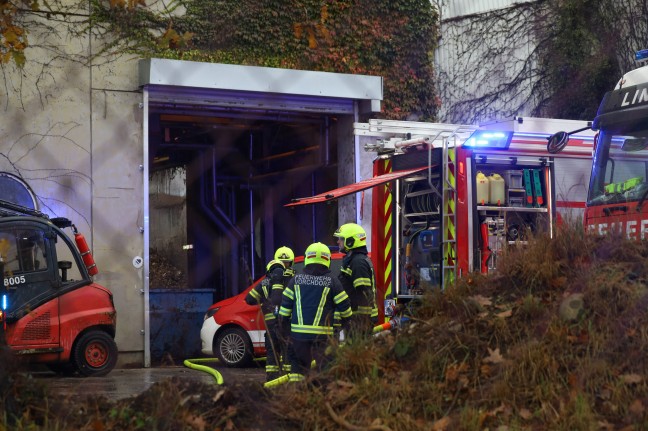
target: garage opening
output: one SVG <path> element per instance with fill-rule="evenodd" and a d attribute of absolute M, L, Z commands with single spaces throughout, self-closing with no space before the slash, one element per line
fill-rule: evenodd
<path fill-rule="evenodd" d="M 337 220 L 337 204 L 294 210 L 283 207 L 292 197 L 309 195 L 337 186 L 337 118 L 329 115 L 293 115 L 269 116 L 251 119 L 245 115 L 221 114 L 217 116 L 167 114 L 151 107 L 150 119 L 149 158 L 151 288 L 173 288 L 212 289 L 215 301 L 235 295 L 264 273 L 265 265 L 278 246 L 287 245 L 299 254 L 314 240 L 325 240 L 322 235 L 335 231 Z"/>
<path fill-rule="evenodd" d="M 236 295 L 265 273 L 265 266 L 279 246 L 288 246 L 299 256 L 314 240 L 334 245 L 333 236 L 338 220 L 338 204 L 289 208 L 284 206 L 297 196 L 311 196 L 355 181 L 356 166 L 353 124 L 361 114 L 379 111 L 382 97 L 382 79 L 377 77 L 169 60 L 152 59 L 140 61 L 140 84 L 143 88 L 145 173 L 149 198 L 145 203 L 145 255 L 148 250 L 148 284 L 144 290 L 149 301 L 148 330 L 152 362 L 163 362 L 171 353 L 173 362 L 200 353 L 199 331 L 204 312 L 213 303 Z"/>

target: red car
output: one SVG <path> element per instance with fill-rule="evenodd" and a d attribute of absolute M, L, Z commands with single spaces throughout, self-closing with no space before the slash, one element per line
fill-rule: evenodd
<path fill-rule="evenodd" d="M 218 302 L 209 307 L 204 317 L 204 322 L 200 332 L 203 354 L 216 357 L 225 365 L 231 367 L 241 367 L 249 365 L 255 357 L 265 357 L 264 335 L 265 327 L 260 307 L 248 305 L 245 301 L 246 294 L 263 280 L 263 276 L 238 295 Z M 344 253 L 332 253 L 331 269 L 334 274 L 339 273 Z M 297 273 L 303 269 L 303 256 L 295 257 L 294 268 Z"/>

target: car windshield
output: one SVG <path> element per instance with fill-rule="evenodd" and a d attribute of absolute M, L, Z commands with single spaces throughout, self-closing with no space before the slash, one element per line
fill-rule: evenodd
<path fill-rule="evenodd" d="M 588 205 L 591 206 L 644 200 L 648 194 L 648 126 L 645 123 L 628 127 L 609 127 L 601 131 L 596 146 L 589 190 Z"/>

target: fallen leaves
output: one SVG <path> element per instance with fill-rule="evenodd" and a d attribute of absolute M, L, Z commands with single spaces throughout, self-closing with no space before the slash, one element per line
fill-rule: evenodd
<path fill-rule="evenodd" d="M 624 374 L 626 375 L 621 375 L 620 377 L 623 382 L 627 384 L 638 384 L 642 382 L 643 381 L 643 377 L 641 375 L 637 374 Z"/>
<path fill-rule="evenodd" d="M 489 355 L 483 358 L 482 362 L 486 363 L 497 364 L 501 363 L 505 360 L 504 359 L 500 352 L 499 348 L 497 348 L 493 350 L 489 348 L 488 347 L 488 351 Z"/>

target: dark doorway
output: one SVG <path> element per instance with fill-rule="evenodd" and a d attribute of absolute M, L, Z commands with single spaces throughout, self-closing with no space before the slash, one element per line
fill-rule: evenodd
<path fill-rule="evenodd" d="M 151 201 L 151 288 L 212 289 L 215 301 L 236 295 L 262 274 L 276 247 L 289 246 L 299 256 L 312 241 L 326 242 L 336 227 L 337 204 L 287 209 L 283 206 L 295 197 L 308 196 L 337 187 L 337 119 L 331 115 L 275 113 L 253 114 L 243 112 L 204 116 L 198 113 L 182 114 L 152 109 L 149 120 L 149 162 Z M 177 269 L 170 269 L 169 274 L 184 272 L 186 276 L 173 280 L 153 274 L 155 267 L 154 257 Z M 184 177 L 184 197 L 182 190 L 178 193 L 178 177 L 171 176 L 173 172 Z M 172 190 L 181 196 L 164 197 Z M 168 182 L 173 180 L 177 186 L 171 186 Z M 162 218 L 166 218 L 165 223 L 157 223 Z"/>

